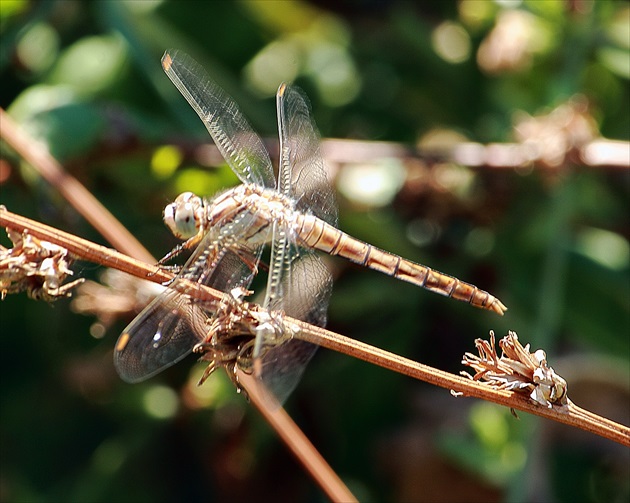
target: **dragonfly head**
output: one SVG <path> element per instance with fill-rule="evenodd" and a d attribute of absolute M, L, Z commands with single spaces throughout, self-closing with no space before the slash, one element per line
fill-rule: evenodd
<path fill-rule="evenodd" d="M 180 239 L 187 239 L 192 237 L 198 233 L 202 225 L 204 217 L 204 204 L 202 199 L 191 192 L 184 192 L 178 196 L 174 202 L 166 206 L 163 217 L 164 222 L 175 236 Z"/>

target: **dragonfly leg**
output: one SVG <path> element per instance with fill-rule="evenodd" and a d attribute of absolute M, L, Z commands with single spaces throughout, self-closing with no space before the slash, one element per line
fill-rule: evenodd
<path fill-rule="evenodd" d="M 257 275 L 260 268 L 264 271 L 268 271 L 268 265 L 263 262 L 258 260 L 258 257 L 254 255 L 251 251 L 245 247 L 239 246 L 233 246 L 232 249 L 238 256 L 245 265 L 249 268 L 253 275 Z"/>
<path fill-rule="evenodd" d="M 182 265 L 166 265 L 167 262 L 179 255 L 185 250 L 194 249 L 200 242 L 203 235 L 199 233 L 182 243 L 180 243 L 158 261 L 156 265 L 161 270 L 170 272 L 176 275 L 182 270 Z M 171 284 L 173 280 L 169 280 L 162 284 L 166 286 Z M 149 277 L 157 273 L 158 271 L 148 274 Z"/>
<path fill-rule="evenodd" d="M 175 275 L 179 274 L 183 266 L 175 265 L 162 265 L 158 263 L 156 270 L 148 273 L 146 277 L 151 277 L 155 275 L 160 271 L 164 271 L 173 273 Z M 161 283 L 164 286 L 168 286 L 175 280 L 175 276 L 171 279 Z"/>
<path fill-rule="evenodd" d="M 248 402 L 249 400 L 249 396 L 245 388 L 242 386 L 238 377 L 238 370 L 242 370 L 235 360 L 225 365 L 225 369 L 228 376 L 230 380 L 236 388 L 237 393 L 241 393 Z"/>
<path fill-rule="evenodd" d="M 252 351 L 256 340 L 251 339 L 240 347 L 238 353 L 236 357 L 236 361 L 238 365 L 239 369 L 248 374 L 251 374 L 253 369 L 253 362 Z"/>
<path fill-rule="evenodd" d="M 197 353 L 202 352 L 202 356 L 200 357 L 200 361 L 207 361 L 210 363 L 202 375 L 197 384 L 199 385 L 203 384 L 212 373 L 219 367 L 225 367 L 229 375 L 232 373 L 229 369 L 233 366 L 238 356 L 238 350 L 227 346 L 211 344 L 212 343 L 198 343 L 192 351 Z"/>
<path fill-rule="evenodd" d="M 200 242 L 204 234 L 200 232 L 194 236 L 188 239 L 184 242 L 177 245 L 169 252 L 163 257 L 159 260 L 157 264 L 161 266 L 170 260 L 181 254 L 185 250 L 195 249 Z"/>
<path fill-rule="evenodd" d="M 200 386 L 205 383 L 205 382 L 212 373 L 216 370 L 218 366 L 217 362 L 213 359 L 209 364 L 207 368 L 204 371 L 197 383 L 197 386 Z"/>

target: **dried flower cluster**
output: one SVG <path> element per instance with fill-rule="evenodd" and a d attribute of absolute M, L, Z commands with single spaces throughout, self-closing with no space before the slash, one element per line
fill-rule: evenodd
<path fill-rule="evenodd" d="M 67 277 L 73 274 L 69 267 L 72 261 L 66 249 L 52 243 L 38 239 L 26 232 L 20 233 L 7 228 L 7 233 L 14 246 L 10 250 L 0 245 L 0 295 L 3 300 L 9 294 L 26 291 L 29 297 L 37 300 L 41 299 L 50 302 L 61 298 L 70 296 L 70 290 L 85 280 L 79 279 L 63 285 Z"/>
<path fill-rule="evenodd" d="M 202 354 L 201 360 L 208 361 L 209 365 L 198 383 L 202 384 L 215 369 L 222 366 L 226 368 L 228 374 L 240 392 L 241 388 L 236 377 L 237 368 L 249 374 L 253 372 L 260 374 L 261 369 L 255 369 L 254 355 L 258 353 L 263 354 L 269 349 L 277 346 L 292 338 L 298 329 L 284 321 L 282 313 L 278 312 L 269 312 L 263 309 L 259 305 L 242 301 L 245 297 L 254 293 L 238 286 L 231 290 L 217 306 L 215 315 L 211 319 L 205 340 L 194 348 L 194 352 Z M 264 342 L 260 348 L 255 348 L 256 340 Z"/>
<path fill-rule="evenodd" d="M 465 371 L 461 374 L 476 381 L 482 381 L 495 388 L 528 394 L 532 401 L 550 408 L 554 405 L 567 406 L 567 383 L 547 363 L 545 352 L 540 349 L 531 354 L 529 350 L 529 343 L 524 348 L 519 341 L 516 333 L 512 331 L 498 342 L 502 352 L 501 358 L 497 355 L 494 332 L 490 330 L 490 341 L 479 339 L 475 341 L 479 356 L 468 353 L 464 355 L 462 363 L 473 368 L 476 372 L 473 377 Z"/>

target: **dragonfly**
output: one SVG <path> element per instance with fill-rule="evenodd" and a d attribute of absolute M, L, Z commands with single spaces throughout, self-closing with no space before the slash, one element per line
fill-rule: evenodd
<path fill-rule="evenodd" d="M 136 317 L 120 336 L 114 353 L 115 365 L 120 376 L 129 383 L 143 381 L 179 361 L 201 344 L 219 340 L 215 334 L 209 335 L 208 328 L 220 313 L 216 305 L 200 302 L 185 294 L 185 281 L 193 281 L 224 292 L 247 289 L 258 271 L 263 247 L 270 245 L 267 285 L 261 306 L 268 312 L 279 312 L 315 325 L 324 326 L 332 285 L 331 274 L 314 251 L 335 255 L 429 290 L 502 315 L 507 308 L 498 298 L 473 285 L 358 240 L 337 228 L 337 205 L 319 148 L 320 137 L 310 111 L 308 99 L 297 86 L 281 83 L 276 98 L 280 150 L 277 180 L 267 149 L 232 99 L 214 82 L 197 62 L 180 51 L 167 51 L 161 60 L 164 71 L 198 115 L 227 163 L 242 183 L 207 200 L 187 191 L 164 209 L 164 221 L 173 234 L 183 242 L 162 260 L 169 259 L 186 249 L 194 251 L 171 285 Z M 253 340 L 234 350 L 242 360 L 260 362 L 260 377 L 281 401 L 290 393 L 316 349 L 313 345 L 291 336 L 269 335 L 275 331 L 259 330 Z"/>

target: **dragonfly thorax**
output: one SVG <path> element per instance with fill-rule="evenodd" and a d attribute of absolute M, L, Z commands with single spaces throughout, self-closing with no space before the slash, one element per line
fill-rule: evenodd
<path fill-rule="evenodd" d="M 295 214 L 293 201 L 274 190 L 251 184 L 243 184 L 227 191 L 206 202 L 204 228 L 224 228 L 227 224 L 233 227 L 232 231 L 243 236 L 251 243 L 265 243 L 269 241 L 271 227 L 274 221 L 286 224 L 291 222 Z"/>

